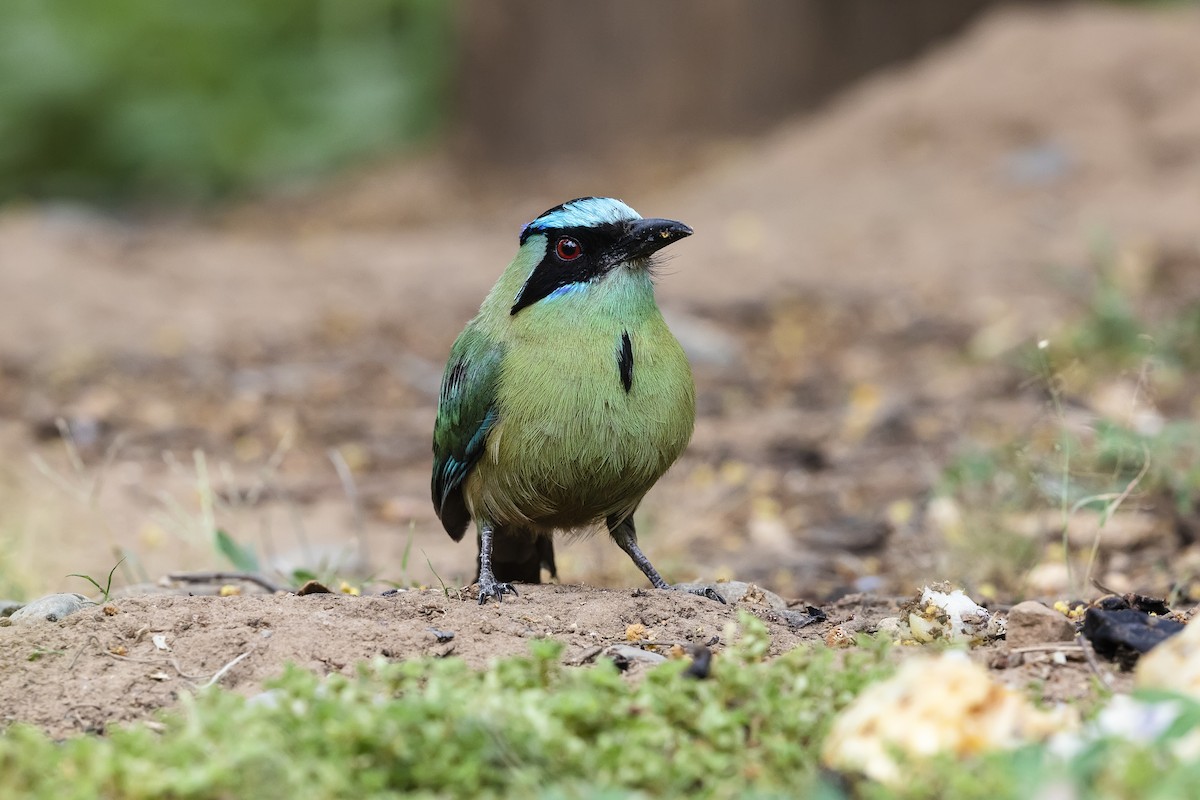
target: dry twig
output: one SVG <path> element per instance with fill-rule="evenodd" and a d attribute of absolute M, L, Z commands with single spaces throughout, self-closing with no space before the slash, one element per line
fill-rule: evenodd
<path fill-rule="evenodd" d="M 210 571 L 208 572 L 177 572 L 166 575 L 168 580 L 186 583 L 203 583 L 237 581 L 243 581 L 255 584 L 263 588 L 270 593 L 276 593 L 284 590 L 284 588 L 259 573 L 238 572 Z"/>

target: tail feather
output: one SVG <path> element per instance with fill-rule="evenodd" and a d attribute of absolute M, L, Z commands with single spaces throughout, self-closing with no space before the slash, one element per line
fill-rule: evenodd
<path fill-rule="evenodd" d="M 494 539 L 492 565 L 495 578 L 499 582 L 541 583 L 541 569 L 546 569 L 552 579 L 557 577 L 552 536 L 548 534 L 537 534 L 518 529 L 499 528 Z M 478 566 L 475 579 L 478 580 Z"/>

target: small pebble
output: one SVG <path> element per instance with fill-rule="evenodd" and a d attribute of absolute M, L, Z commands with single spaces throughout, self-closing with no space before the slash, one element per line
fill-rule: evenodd
<path fill-rule="evenodd" d="M 1042 644 L 1073 641 L 1076 633 L 1075 625 L 1063 614 L 1036 601 L 1025 601 L 1014 606 L 1007 615 L 1007 631 L 1006 640 L 1009 648 L 1017 648 Z"/>
<path fill-rule="evenodd" d="M 455 638 L 455 631 L 442 630 L 432 627 L 427 628 L 435 637 L 438 643 L 445 643 L 450 641 Z"/>

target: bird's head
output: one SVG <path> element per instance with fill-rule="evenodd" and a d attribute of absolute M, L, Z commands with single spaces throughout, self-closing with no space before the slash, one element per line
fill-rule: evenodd
<path fill-rule="evenodd" d="M 546 211 L 523 227 L 520 237 L 521 249 L 527 252 L 527 263 L 535 264 L 515 298 L 510 311 L 512 315 L 540 301 L 597 284 L 618 269 L 650 270 L 652 255 L 669 244 L 692 234 L 692 229 L 681 222 L 663 219 L 644 219 L 625 203 L 611 198 L 585 197 L 569 201 Z"/>

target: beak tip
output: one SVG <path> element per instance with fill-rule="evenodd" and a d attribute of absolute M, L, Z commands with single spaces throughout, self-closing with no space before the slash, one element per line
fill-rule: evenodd
<path fill-rule="evenodd" d="M 692 235 L 694 231 L 691 227 L 681 222 L 671 220 L 664 222 L 657 232 L 657 236 L 666 243 L 674 242 Z"/>

